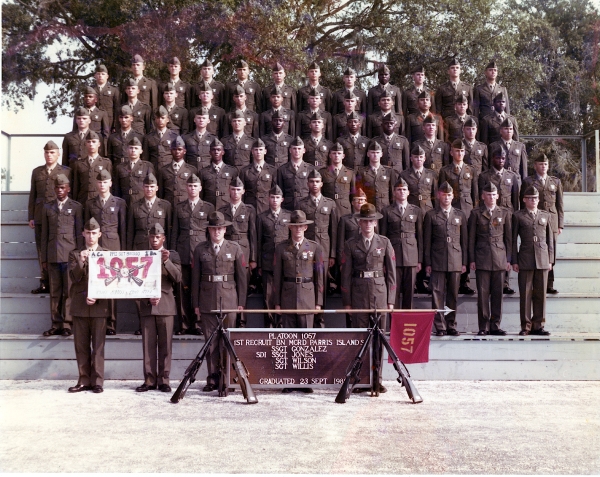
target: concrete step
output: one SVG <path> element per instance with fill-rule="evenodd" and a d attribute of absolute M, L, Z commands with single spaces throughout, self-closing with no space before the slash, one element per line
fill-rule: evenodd
<path fill-rule="evenodd" d="M 1 224 L 21 224 L 28 221 L 28 212 L 26 208 L 22 210 L 2 210 L 0 213 Z"/>
<path fill-rule="evenodd" d="M 1 242 L 35 242 L 35 237 L 34 230 L 29 227 L 28 223 L 24 223 L 20 224 L 3 224 L 1 227 Z"/>
<path fill-rule="evenodd" d="M 3 242 L 0 246 L 0 259 L 8 258 L 21 260 L 22 259 L 37 259 L 37 251 L 35 242 L 29 242 L 7 243 Z"/>
<path fill-rule="evenodd" d="M 590 260 L 586 261 L 582 260 L 575 260 L 558 258 L 555 265 L 555 277 L 568 278 L 600 278 L 600 261 L 594 260 Z M 513 274 L 516 278 L 517 273 L 511 273 L 511 277 Z"/>
<path fill-rule="evenodd" d="M 597 212 L 600 208 L 600 194 L 593 192 L 582 193 L 580 192 L 564 192 L 563 208 L 565 212 Z"/>
<path fill-rule="evenodd" d="M 561 291 L 558 295 L 548 296 L 547 305 L 546 328 L 551 331 L 574 332 L 600 332 L 600 296 L 591 294 L 567 293 Z M 2 309 L 0 317 L 0 333 L 19 333 L 40 334 L 51 326 L 48 295 L 14 294 L 4 293 L 2 297 Z M 457 320 L 459 332 L 474 332 L 479 331 L 476 296 L 469 297 L 459 296 Z M 119 300 L 118 307 L 117 332 L 122 333 L 133 333 L 138 327 L 137 313 L 133 301 Z M 512 296 L 505 296 L 503 304 L 502 328 L 511 332 L 518 332 L 520 328 L 519 298 L 517 294 Z M 332 328 L 345 327 L 345 314 L 325 314 L 326 326 Z M 426 309 L 431 308 L 431 297 L 420 295 L 415 298 L 415 308 Z M 252 314 L 247 317 L 249 327 L 263 327 L 263 317 L 259 314 Z M 262 296 L 255 295 L 249 298 L 247 306 L 256 309 L 262 308 Z M 341 300 L 338 296 L 328 299 L 327 309 L 341 309 Z"/>
<path fill-rule="evenodd" d="M 576 211 L 565 213 L 565 225 L 573 225 L 589 227 L 596 227 L 600 226 L 600 211 L 586 211 L 584 212 Z"/>
<path fill-rule="evenodd" d="M 36 256 L 35 258 L 26 259 L 22 258 L 17 260 L 13 259 L 4 259 L 0 260 L 0 273 L 2 278 L 11 278 L 15 277 L 22 278 L 40 278 L 40 273 L 39 264 Z M 7 280 L 2 280 L 3 282 Z"/>
<path fill-rule="evenodd" d="M 569 225 L 564 228 L 562 232 L 558 237 L 558 243 L 561 244 L 569 243 L 588 244 L 600 244 L 600 235 L 597 229 L 590 227 L 586 227 Z"/>
<path fill-rule="evenodd" d="M 430 362 L 406 365 L 415 380 L 600 380 L 600 335 L 583 336 L 576 334 L 556 334 L 548 338 L 511 336 L 480 339 L 472 335 L 453 338 L 432 338 L 430 345 Z M 73 347 L 73 338 L 0 335 L 0 379 L 36 379 L 77 380 L 77 369 Z M 105 379 L 142 379 L 142 353 L 141 338 L 118 336 L 107 338 L 105 354 L 106 360 Z M 202 347 L 204 341 L 195 337 L 175 337 L 173 338 L 172 385 L 178 383 L 188 365 Z M 383 364 L 383 380 L 394 380 L 398 375 L 385 358 Z M 206 377 L 206 370 L 204 365 L 197 376 L 200 381 Z"/>

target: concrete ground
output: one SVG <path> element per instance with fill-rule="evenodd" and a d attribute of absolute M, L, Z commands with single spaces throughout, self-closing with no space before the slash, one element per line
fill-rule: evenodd
<path fill-rule="evenodd" d="M 411 405 L 404 390 L 396 382 L 386 382 L 389 392 L 377 398 L 353 394 L 345 405 L 335 403 L 336 390 L 319 390 L 312 394 L 293 393 L 285 396 L 278 391 L 257 390 L 259 404 L 247 405 L 238 391 L 225 398 L 200 392 L 201 383 L 193 384 L 185 398 L 177 405 L 169 403 L 170 395 L 154 391 L 137 394 L 133 389 L 142 382 L 108 381 L 103 394 L 68 394 L 66 388 L 76 383 L 61 381 L 0 381 L 0 472 L 175 472 L 198 473 L 443 474 L 598 474 L 600 470 L 600 382 L 519 382 L 429 381 L 416 383 L 425 402 Z"/>

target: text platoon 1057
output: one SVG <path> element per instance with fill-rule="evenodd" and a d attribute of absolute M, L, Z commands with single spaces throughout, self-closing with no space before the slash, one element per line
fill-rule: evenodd
<path fill-rule="evenodd" d="M 150 250 L 148 251 L 97 251 L 90 254 L 89 259 L 89 297 L 97 299 L 116 299 L 161 298 L 161 256 L 158 252 Z"/>
<path fill-rule="evenodd" d="M 317 329 L 307 332 L 289 329 L 280 331 L 252 329 L 229 329 L 230 338 L 238 356 L 244 363 L 249 372 L 250 384 L 259 387 L 339 387 L 343 382 L 347 367 L 356 355 L 367 336 L 367 331 L 359 329 Z M 358 387 L 370 387 L 370 352 L 364 364 L 365 371 Z"/>

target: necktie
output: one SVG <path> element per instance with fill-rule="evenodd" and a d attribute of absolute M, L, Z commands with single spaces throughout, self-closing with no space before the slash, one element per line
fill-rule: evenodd
<path fill-rule="evenodd" d="M 220 245 L 218 244 L 214 244 L 215 255 L 216 254 L 218 254 L 220 250 Z"/>
<path fill-rule="evenodd" d="M 365 244 L 367 251 L 370 247 L 371 240 L 369 239 L 365 239 Z"/>
<path fill-rule="evenodd" d="M 105 207 L 106 203 L 107 200 L 105 199 L 101 199 L 101 203 L 102 207 Z"/>
<path fill-rule="evenodd" d="M 62 211 L 63 203 L 61 202 L 60 201 L 58 205 L 59 211 Z"/>
<path fill-rule="evenodd" d="M 317 206 L 318 208 L 319 198 L 315 197 L 314 196 L 313 201 L 316 207 Z"/>
<path fill-rule="evenodd" d="M 159 131 L 159 138 L 163 139 L 162 138 L 164 133 L 163 131 Z"/>
<path fill-rule="evenodd" d="M 257 163 L 256 168 L 257 172 L 260 173 L 262 169 L 262 166 L 258 164 Z"/>
<path fill-rule="evenodd" d="M 338 168 L 334 168 L 334 175 L 337 177 L 339 174 L 339 170 Z"/>
<path fill-rule="evenodd" d="M 234 136 L 234 137 L 236 144 L 238 144 L 240 140 L 240 137 L 236 136 Z"/>
<path fill-rule="evenodd" d="M 298 252 L 299 251 L 300 245 L 300 243 L 295 243 L 295 248 Z"/>
<path fill-rule="evenodd" d="M 405 209 L 404 206 L 400 205 L 399 208 L 401 217 L 402 215 L 403 217 Z"/>
<path fill-rule="evenodd" d="M 449 212 L 448 210 L 444 210 L 444 214 L 446 218 L 447 221 L 449 218 Z"/>
<path fill-rule="evenodd" d="M 216 173 L 219 173 L 220 169 L 220 167 L 216 165 L 214 165 L 214 169 Z"/>
<path fill-rule="evenodd" d="M 134 168 L 134 163 L 132 162 L 130 162 L 130 169 L 133 170 Z"/>
<path fill-rule="evenodd" d="M 433 148 L 434 144 L 434 141 L 430 140 L 427 140 L 427 142 L 430 148 Z"/>
<path fill-rule="evenodd" d="M 352 137 L 352 141 L 355 146 L 357 142 L 357 137 L 353 136 Z"/>
<path fill-rule="evenodd" d="M 275 221 L 279 220 L 278 219 L 278 215 L 280 214 L 273 212 L 273 214 L 272 214 Z"/>
<path fill-rule="evenodd" d="M 93 162 L 94 162 L 94 158 L 90 157 L 89 160 L 88 158 L 90 166 L 92 166 Z"/>
<path fill-rule="evenodd" d="M 189 202 L 191 210 L 193 211 L 195 207 L 196 203 L 192 202 Z"/>
<path fill-rule="evenodd" d="M 147 205 L 148 209 L 151 209 L 152 207 L 152 202 L 148 201 L 147 200 Z"/>
<path fill-rule="evenodd" d="M 296 164 L 293 164 L 294 171 L 297 172 L 299 168 L 300 167 Z"/>
<path fill-rule="evenodd" d="M 122 137 L 124 140 L 127 136 L 127 132 L 122 132 Z"/>
<path fill-rule="evenodd" d="M 80 132 L 79 135 L 81 140 L 83 140 L 85 138 L 85 134 L 84 132 Z"/>
<path fill-rule="evenodd" d="M 531 211 L 530 214 L 533 219 L 534 221 L 536 217 L 536 213 L 533 211 Z"/>
<path fill-rule="evenodd" d="M 420 180 L 422 173 L 421 171 L 416 171 L 417 176 Z"/>
<path fill-rule="evenodd" d="M 173 165 L 174 170 L 176 174 L 178 174 L 180 167 L 180 165 L 179 164 L 174 162 Z"/>
<path fill-rule="evenodd" d="M 235 216 L 238 206 L 232 206 L 232 216 Z"/>
<path fill-rule="evenodd" d="M 541 181 L 542 186 L 545 186 L 545 180 L 544 178 L 540 178 L 540 183 Z"/>

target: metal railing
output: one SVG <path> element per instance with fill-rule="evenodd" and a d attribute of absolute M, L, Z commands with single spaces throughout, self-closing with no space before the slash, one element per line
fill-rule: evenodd
<path fill-rule="evenodd" d="M 582 177 L 581 181 L 582 185 L 582 192 L 587 192 L 587 140 L 595 135 L 596 177 L 596 193 L 600 193 L 600 151 L 599 147 L 600 143 L 600 130 L 595 130 L 583 135 L 521 135 L 519 139 L 537 140 L 535 139 L 546 140 L 555 140 L 559 139 L 574 140 L 579 140 L 581 145 L 581 167 Z"/>
<path fill-rule="evenodd" d="M 519 138 L 530 140 L 555 140 L 560 139 L 575 140 L 579 140 L 581 144 L 581 152 L 582 192 L 587 192 L 587 180 L 588 176 L 587 165 L 587 140 L 595 136 L 596 175 L 596 192 L 600 194 L 600 130 L 595 130 L 583 135 L 523 135 Z M 6 163 L 6 191 L 11 191 L 11 161 L 12 139 L 15 138 L 62 138 L 65 134 L 10 134 L 4 131 L 1 131 L 2 136 L 6 137 L 8 142 L 8 147 L 7 156 L 4 162 Z"/>

